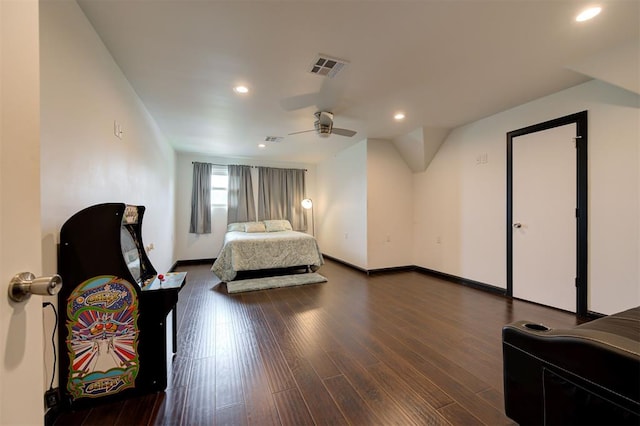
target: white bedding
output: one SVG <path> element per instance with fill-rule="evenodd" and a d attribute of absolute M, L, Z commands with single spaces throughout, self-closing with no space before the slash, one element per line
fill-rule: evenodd
<path fill-rule="evenodd" d="M 231 231 L 226 233 L 222 249 L 211 269 L 223 282 L 232 281 L 236 276 L 238 271 L 247 271 L 300 266 L 309 266 L 315 272 L 324 262 L 316 240 L 313 236 L 301 232 L 291 231 L 265 232 L 247 232 Z"/>

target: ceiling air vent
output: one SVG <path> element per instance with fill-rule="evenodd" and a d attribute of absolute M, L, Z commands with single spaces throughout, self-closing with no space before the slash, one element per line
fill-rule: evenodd
<path fill-rule="evenodd" d="M 348 65 L 348 61 L 327 56 L 328 55 L 319 54 L 312 63 L 309 72 L 319 75 L 324 76 L 331 78 L 335 77 L 342 69 Z"/>
<path fill-rule="evenodd" d="M 281 142 L 283 139 L 283 137 L 275 136 L 266 136 L 264 140 L 266 142 Z"/>

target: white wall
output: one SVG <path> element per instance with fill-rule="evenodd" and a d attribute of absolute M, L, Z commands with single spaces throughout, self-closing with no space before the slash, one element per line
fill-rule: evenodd
<path fill-rule="evenodd" d="M 506 245 L 505 241 L 506 195 L 505 131 L 488 121 L 484 126 L 486 130 L 479 132 L 476 123 L 453 130 L 445 141 L 425 172 L 414 175 L 414 264 L 435 270 L 501 287 L 506 287 L 505 273 L 506 269 Z M 478 165 L 478 155 L 482 159 Z M 486 163 L 481 162 L 486 157 Z"/>
<path fill-rule="evenodd" d="M 181 260 L 208 259 L 217 257 L 222 245 L 227 225 L 227 213 L 226 208 L 214 208 L 212 212 L 212 234 L 189 234 L 193 168 L 191 162 L 200 162 L 218 164 L 235 164 L 271 167 L 307 169 L 305 180 L 306 181 L 306 196 L 315 200 L 316 169 L 314 164 L 267 161 L 259 159 L 214 157 L 191 153 L 177 153 L 176 191 L 176 211 L 175 226 L 176 232 L 175 247 L 176 259 Z M 252 179 L 257 209 L 258 179 L 258 169 L 254 168 L 252 172 Z M 309 233 L 311 230 L 311 219 L 309 215 Z"/>
<path fill-rule="evenodd" d="M 320 247 L 323 253 L 364 269 L 368 268 L 367 253 L 367 141 L 363 140 L 351 147 L 338 153 L 333 157 L 318 164 L 317 169 L 317 184 L 318 194 L 314 209 L 316 214 L 316 233 Z"/>
<path fill-rule="evenodd" d="M 147 206 L 143 228 L 143 239 L 146 245 L 153 243 L 155 249 L 149 253 L 150 260 L 159 271 L 168 269 L 174 263 L 173 246 L 175 154 L 75 1 L 42 1 L 41 6 L 41 64 L 42 78 L 41 109 L 42 129 L 41 134 L 42 154 L 42 233 L 45 246 L 45 272 L 55 272 L 55 246 L 59 241 L 59 231 L 64 222 L 77 211 L 94 204 L 105 202 L 120 202 Z M 121 123 L 124 133 L 122 139 L 116 138 L 113 131 L 114 119 Z"/>
<path fill-rule="evenodd" d="M 32 296 L 26 303 L 12 303 L 7 296 L 9 282 L 16 273 L 27 271 L 40 275 L 41 271 L 40 227 L 39 86 L 38 39 L 38 1 L 0 1 L 0 283 L 0 425 L 39 424 L 43 423 L 43 381 L 42 297 Z"/>
<path fill-rule="evenodd" d="M 448 137 L 427 170 L 414 176 L 415 214 L 414 261 L 416 265 L 500 287 L 506 288 L 506 132 L 584 110 L 589 110 L 589 295 L 588 310 L 608 314 L 640 304 L 639 241 L 638 227 L 640 188 L 639 168 L 640 120 L 640 96 L 599 81 L 591 81 L 456 129 Z M 477 162 L 486 155 L 487 162 Z"/>
<path fill-rule="evenodd" d="M 143 228 L 143 239 L 146 245 L 153 243 L 155 249 L 148 254 L 157 271 L 167 271 L 174 262 L 174 198 L 175 154 L 151 117 L 75 1 L 41 1 L 40 8 L 41 113 L 41 220 L 43 273 L 50 274 L 57 272 L 57 247 L 60 229 L 66 220 L 77 211 L 94 204 L 106 202 L 120 202 L 146 206 Z M 46 385 L 51 373 L 52 356 L 50 345 L 45 345 Z M 45 315 L 45 340 L 49 342 L 54 320 L 48 309 Z M 121 123 L 124 133 L 122 139 L 116 138 L 113 131 L 114 119 Z"/>
<path fill-rule="evenodd" d="M 368 139 L 367 144 L 367 263 L 367 269 L 375 269 L 399 266 L 413 265 L 412 252 L 413 206 L 412 196 L 413 175 L 409 167 L 391 141 L 384 140 Z"/>
<path fill-rule="evenodd" d="M 589 111 L 589 265 L 588 273 L 589 285 L 589 308 L 593 311 L 610 314 L 625 308 L 640 305 L 640 267 L 637 261 L 640 251 L 640 240 L 637 236 L 640 229 L 638 221 L 640 214 L 640 188 L 638 152 L 640 148 L 640 96 L 602 83 L 594 86 L 592 93 L 583 93 L 579 101 L 591 104 Z"/>
<path fill-rule="evenodd" d="M 374 139 L 367 139 L 318 164 L 319 219 L 316 226 L 319 243 L 323 253 L 358 267 L 369 270 L 392 267 L 412 265 L 413 202 L 412 197 L 413 177 L 412 172 L 391 141 Z"/>

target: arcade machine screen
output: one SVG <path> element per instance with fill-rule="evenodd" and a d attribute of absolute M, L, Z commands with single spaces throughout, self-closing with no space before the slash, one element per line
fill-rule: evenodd
<path fill-rule="evenodd" d="M 131 233 L 126 226 L 122 226 L 120 230 L 121 238 L 121 245 L 123 257 L 131 274 L 135 281 L 139 284 L 141 283 L 141 265 L 139 252 Z"/>

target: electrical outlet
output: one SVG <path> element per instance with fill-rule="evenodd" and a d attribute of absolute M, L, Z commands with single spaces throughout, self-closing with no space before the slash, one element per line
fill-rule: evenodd
<path fill-rule="evenodd" d="M 114 122 L 114 134 L 117 138 L 122 139 L 123 133 L 122 127 L 115 119 Z"/>
<path fill-rule="evenodd" d="M 45 393 L 45 403 L 47 408 L 54 408 L 58 406 L 60 401 L 58 390 L 58 388 L 54 388 L 54 389 L 47 390 Z"/>

